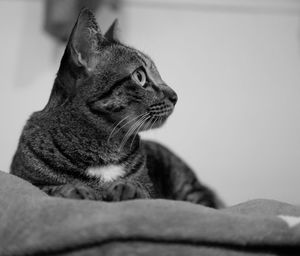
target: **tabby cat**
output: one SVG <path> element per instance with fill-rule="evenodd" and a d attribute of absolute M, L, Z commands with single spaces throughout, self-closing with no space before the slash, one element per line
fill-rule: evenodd
<path fill-rule="evenodd" d="M 146 54 L 120 43 L 116 35 L 116 22 L 114 22 L 105 35 L 101 34 L 93 15 L 88 9 L 83 9 L 80 14 L 71 34 L 56 77 L 49 101 L 43 110 L 33 113 L 24 128 L 20 138 L 18 147 L 11 165 L 11 173 L 30 182 L 52 196 L 96 200 L 117 201 L 141 198 L 163 198 L 188 201 L 218 208 L 221 204 L 213 191 L 200 183 L 191 169 L 175 155 L 160 144 L 140 139 L 138 132 L 161 126 L 172 112 L 177 100 L 177 95 L 161 78 L 152 60 Z"/>

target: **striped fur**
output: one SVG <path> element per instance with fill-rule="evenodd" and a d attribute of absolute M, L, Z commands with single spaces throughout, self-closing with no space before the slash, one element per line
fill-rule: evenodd
<path fill-rule="evenodd" d="M 151 142 L 142 141 L 138 135 L 140 131 L 160 127 L 172 113 L 177 100 L 177 95 L 161 78 L 152 60 L 141 52 L 119 42 L 114 32 L 115 23 L 106 36 L 102 35 L 91 12 L 83 9 L 70 36 L 48 103 L 43 110 L 33 113 L 24 128 L 20 138 L 18 147 L 11 165 L 11 173 L 29 181 L 50 195 L 73 198 L 114 201 L 142 198 L 166 198 L 191 201 L 214 207 L 219 207 L 218 199 L 210 189 L 200 184 L 192 170 L 175 155 L 161 145 Z"/>

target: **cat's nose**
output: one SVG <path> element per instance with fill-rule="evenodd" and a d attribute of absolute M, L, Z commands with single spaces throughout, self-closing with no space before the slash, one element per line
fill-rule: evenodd
<path fill-rule="evenodd" d="M 173 94 L 169 96 L 169 100 L 173 103 L 174 106 L 177 102 L 178 98 L 177 94 L 173 91 L 174 93 Z"/>
<path fill-rule="evenodd" d="M 173 90 L 169 87 L 168 87 L 164 89 L 164 93 L 166 97 L 167 98 L 168 98 L 170 102 L 174 105 L 177 103 L 178 97 L 174 90 Z"/>

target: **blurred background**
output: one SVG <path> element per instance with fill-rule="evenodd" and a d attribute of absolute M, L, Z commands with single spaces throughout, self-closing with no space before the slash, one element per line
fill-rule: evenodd
<path fill-rule="evenodd" d="M 0 0 L 0 25 L 1 43 L 0 52 L 1 60 L 0 114 L 1 118 L 0 133 L 0 169 L 7 172 L 23 126 L 33 111 L 42 109 L 47 102 L 65 45 L 65 41 L 82 5 L 87 5 L 94 10 L 102 31 L 106 30 L 116 16 L 120 20 L 120 37 L 124 42 L 145 52 L 153 58 L 163 78 L 178 94 L 179 100 L 174 112 L 165 126 L 156 130 L 144 133 L 143 137 L 152 138 L 166 145 L 179 155 L 194 169 L 201 180 L 215 189 L 225 201 L 229 205 L 255 198 L 270 198 L 300 205 L 300 4 L 299 0 L 123 0 L 116 1 L 37 0 Z"/>

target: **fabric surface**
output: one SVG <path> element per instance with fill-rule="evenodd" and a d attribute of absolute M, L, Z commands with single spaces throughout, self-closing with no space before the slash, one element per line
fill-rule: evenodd
<path fill-rule="evenodd" d="M 255 200 L 244 203 L 222 210 L 216 210 L 184 202 L 165 200 L 139 200 L 111 203 L 54 198 L 49 197 L 37 188 L 15 176 L 0 172 L 0 256 L 13 255 L 107 255 L 111 256 L 120 255 L 198 255 L 231 255 L 300 255 L 300 208 L 289 204 L 266 200 Z"/>

